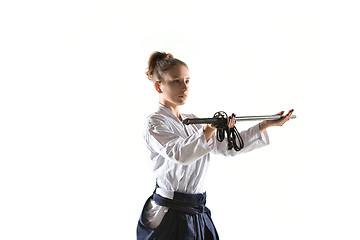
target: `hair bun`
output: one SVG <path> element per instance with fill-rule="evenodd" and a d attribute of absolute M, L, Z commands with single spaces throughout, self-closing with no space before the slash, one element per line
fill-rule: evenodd
<path fill-rule="evenodd" d="M 148 64 L 148 68 L 146 72 L 146 74 L 149 80 L 154 81 L 158 80 L 162 80 L 162 76 L 161 75 L 171 67 L 179 64 L 183 65 L 187 67 L 187 65 L 183 62 L 173 57 L 172 53 L 168 53 L 157 51 L 152 53 L 149 59 Z"/>
<path fill-rule="evenodd" d="M 174 58 L 172 54 L 171 53 L 167 53 L 166 56 L 166 58 Z"/>
<path fill-rule="evenodd" d="M 146 73 L 147 76 L 149 80 L 154 81 L 153 76 L 154 71 L 158 63 L 159 62 L 164 59 L 168 57 L 169 55 L 173 56 L 169 53 L 168 53 L 156 51 L 157 52 L 153 52 L 150 57 L 148 63 L 148 70 Z"/>

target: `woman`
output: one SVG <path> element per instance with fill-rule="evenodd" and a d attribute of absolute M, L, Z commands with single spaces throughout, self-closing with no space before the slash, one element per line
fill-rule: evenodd
<path fill-rule="evenodd" d="M 156 188 L 153 194 L 146 202 L 139 220 L 137 228 L 137 239 L 169 239 L 173 240 L 196 239 L 220 239 L 211 218 L 210 210 L 205 206 L 206 198 L 204 183 L 211 152 L 227 156 L 231 156 L 265 146 L 269 144 L 266 128 L 273 126 L 281 126 L 291 118 L 292 110 L 283 118 L 276 120 L 266 120 L 240 133 L 244 143 L 242 151 L 228 150 L 226 141 L 220 142 L 216 140 L 215 126 L 208 124 L 204 126 L 200 125 L 182 125 L 182 120 L 186 118 L 195 118 L 194 114 L 180 114 L 179 107 L 185 103 L 189 92 L 190 75 L 187 65 L 182 61 L 175 58 L 170 54 L 162 52 L 154 52 L 149 58 L 147 76 L 154 84 L 155 89 L 159 95 L 159 109 L 148 117 L 145 124 L 144 137 L 146 145 L 150 152 L 150 156 L 153 163 L 153 171 L 157 179 Z M 235 119 L 230 117 L 229 128 L 235 127 Z M 283 115 L 283 111 L 277 114 Z"/>

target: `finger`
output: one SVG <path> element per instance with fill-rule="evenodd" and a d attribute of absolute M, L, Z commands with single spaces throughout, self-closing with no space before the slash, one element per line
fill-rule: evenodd
<path fill-rule="evenodd" d="M 281 126 L 286 122 L 290 120 L 293 112 L 294 110 L 295 109 L 291 109 L 286 115 L 283 119 L 282 117 L 282 121 L 280 122 L 280 126 Z"/>
<path fill-rule="evenodd" d="M 291 109 L 291 111 L 290 109 L 286 116 L 287 117 L 290 119 L 292 114 L 294 110 L 295 109 Z"/>
<path fill-rule="evenodd" d="M 235 114 L 234 113 L 229 117 L 229 121 L 228 126 L 229 128 L 233 128 L 235 124 Z"/>
<path fill-rule="evenodd" d="M 233 113 L 232 112 L 232 117 L 233 125 L 235 125 L 236 121 L 235 117 L 237 116 Z"/>
<path fill-rule="evenodd" d="M 276 114 L 277 115 L 283 115 L 284 113 L 284 111 L 282 111 Z"/>
<path fill-rule="evenodd" d="M 230 119 L 229 124 L 228 123 L 229 128 L 233 128 L 235 124 L 234 123 L 234 119 Z"/>

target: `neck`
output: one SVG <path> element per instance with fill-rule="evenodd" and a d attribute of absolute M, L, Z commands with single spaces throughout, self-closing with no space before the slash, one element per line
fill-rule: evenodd
<path fill-rule="evenodd" d="M 161 101 L 160 99 L 160 104 L 161 104 L 169 109 L 176 117 L 182 121 L 179 110 L 179 106 L 177 105 L 175 105 L 165 101 Z"/>

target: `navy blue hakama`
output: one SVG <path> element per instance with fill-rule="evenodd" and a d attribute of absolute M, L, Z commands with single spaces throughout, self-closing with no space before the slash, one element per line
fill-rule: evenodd
<path fill-rule="evenodd" d="M 152 196 L 149 197 L 144 207 L 137 225 L 137 239 L 140 240 L 213 240 L 219 240 L 218 234 L 211 218 L 211 211 L 205 206 L 206 200 L 206 193 L 200 194 L 189 194 L 174 192 L 174 196 L 173 199 L 165 198 L 154 192 Z M 154 229 L 149 228 L 145 223 L 144 212 L 145 207 L 153 198 L 157 205 L 168 207 L 168 211 L 163 218 L 159 226 Z"/>

